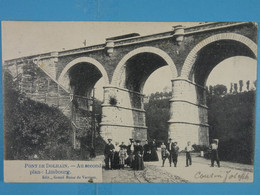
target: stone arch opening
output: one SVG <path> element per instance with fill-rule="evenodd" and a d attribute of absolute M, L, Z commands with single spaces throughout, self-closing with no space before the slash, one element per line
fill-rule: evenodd
<path fill-rule="evenodd" d="M 74 94 L 83 96 L 90 97 L 92 89 L 99 80 L 99 79 L 103 77 L 104 79 L 105 84 L 108 84 L 108 77 L 106 72 L 104 68 L 99 62 L 92 58 L 87 57 L 83 57 L 74 60 L 67 64 L 60 75 L 59 79 L 58 80 L 59 84 L 60 84 L 69 91 Z"/>
<path fill-rule="evenodd" d="M 220 63 L 225 60 L 232 57 L 241 56 L 250 57 L 248 58 L 256 59 L 257 55 L 256 50 L 256 44 L 249 39 L 241 35 L 235 34 L 229 33 L 231 34 L 224 34 L 216 35 L 206 39 L 196 46 L 187 58 L 190 58 L 191 56 L 196 57 L 192 64 L 190 64 L 189 72 L 183 71 L 188 67 L 188 63 L 184 64 L 184 68 L 182 72 L 184 77 L 194 83 L 198 86 L 196 92 L 197 92 L 197 100 L 199 104 L 206 105 L 206 98 L 205 87 L 207 79 L 212 70 Z"/>
<path fill-rule="evenodd" d="M 202 86 L 205 86 L 208 77 L 210 73 L 214 68 L 216 66 L 221 62 L 229 58 L 237 56 L 244 56 L 256 59 L 256 57 L 253 52 L 248 46 L 240 42 L 232 40 L 220 40 L 209 44 L 203 48 L 198 52 L 198 56 L 195 62 L 192 70 L 189 77 L 190 81 L 192 78 L 194 82 Z"/>
<path fill-rule="evenodd" d="M 126 63 L 125 66 L 125 72 L 126 72 L 125 76 L 125 80 L 121 87 L 123 87 L 127 89 L 141 93 L 143 92 L 143 88 L 144 84 L 147 79 L 154 71 L 163 66 L 167 65 L 164 59 L 155 54 L 151 53 L 139 53 L 141 54 L 137 54 L 129 59 Z"/>
<path fill-rule="evenodd" d="M 137 78 L 139 79 L 138 83 L 144 83 L 141 81 L 145 81 L 144 77 L 145 78 L 147 79 L 152 72 L 161 67 L 167 65 L 170 67 L 172 78 L 173 79 L 177 77 L 177 70 L 175 65 L 173 61 L 169 55 L 165 52 L 160 49 L 153 47 L 142 47 L 134 50 L 125 55 L 119 63 L 113 75 L 112 81 L 112 85 L 120 87 L 129 87 L 131 88 L 129 85 L 129 81 L 125 81 L 129 78 L 130 78 L 130 74 L 126 75 L 126 69 L 127 67 L 129 71 L 129 64 L 138 64 L 141 66 L 132 68 L 133 69 L 139 70 L 146 75 L 141 78 L 143 79 Z M 140 87 L 144 85 L 139 85 L 140 90 L 139 88 L 140 93 L 142 91 L 142 87 Z M 138 87 L 136 86 L 132 86 L 132 88 L 134 88 Z M 153 59 L 157 61 L 153 62 Z M 149 66 L 149 63 L 151 63 L 151 66 Z M 156 63 L 157 62 L 157 65 L 155 65 Z M 125 77 L 128 76 L 127 78 Z"/>
<path fill-rule="evenodd" d="M 130 52 L 124 56 L 117 66 L 113 75 L 111 85 L 105 88 L 105 101 L 103 105 L 103 115 L 106 116 L 102 118 L 102 137 L 112 137 L 114 140 L 127 142 L 129 138 L 139 139 L 143 141 L 147 140 L 147 131 L 145 115 L 143 90 L 145 82 L 152 73 L 163 66 L 169 66 L 171 71 L 171 77 L 172 79 L 177 77 L 177 71 L 174 63 L 167 53 L 155 47 L 141 47 Z M 110 98 L 117 100 L 115 105 L 110 104 Z M 108 114 L 113 112 L 114 117 L 112 119 Z M 121 137 L 113 135 L 122 135 Z M 158 77 L 158 82 L 161 80 Z"/>
<path fill-rule="evenodd" d="M 149 76 L 155 71 L 164 66 L 169 66 L 171 71 L 172 78 L 177 77 L 177 71 L 175 65 L 172 60 L 168 55 L 168 54 L 161 50 L 157 48 L 151 47 L 143 47 L 134 50 L 127 54 L 119 63 L 116 70 L 112 81 L 112 85 L 128 90 L 130 94 L 130 100 L 131 108 L 143 109 L 143 91 L 144 85 Z M 158 82 L 160 79 L 158 77 Z"/>
<path fill-rule="evenodd" d="M 106 72 L 103 66 L 96 60 L 92 58 L 86 57 L 82 57 L 74 60 L 67 64 L 61 73 L 58 82 L 61 85 L 71 93 L 70 98 L 70 105 L 65 108 L 70 110 L 70 115 L 72 124 L 73 132 L 73 140 L 75 148 L 84 147 L 82 144 L 87 142 L 86 137 L 79 135 L 83 134 L 90 135 L 87 137 L 95 136 L 95 130 L 93 135 L 91 129 L 98 128 L 96 124 L 97 124 L 98 120 L 96 116 L 93 117 L 94 110 L 96 101 L 94 103 L 92 96 L 92 92 L 94 87 L 99 80 L 103 78 L 106 85 L 108 84 L 108 77 Z M 97 99 L 95 95 L 95 100 Z M 90 125 L 92 128 L 89 128 Z"/>
<path fill-rule="evenodd" d="M 190 79 L 188 80 L 194 81 L 193 73 L 195 68 L 196 69 L 201 60 L 211 61 L 210 63 L 211 65 L 209 69 L 213 69 L 214 67 L 213 56 L 217 63 L 215 61 L 215 66 L 222 61 L 227 58 L 241 55 L 251 57 L 256 59 L 257 55 L 257 46 L 255 42 L 248 38 L 242 35 L 233 33 L 223 33 L 214 35 L 202 41 L 194 47 L 188 55 L 184 63 L 181 73 L 181 77 L 185 79 Z M 223 56 L 219 55 L 222 54 Z M 209 51 L 206 50 L 209 49 Z"/>
<path fill-rule="evenodd" d="M 191 131 L 194 131 L 193 137 L 199 137 L 193 142 L 200 145 L 208 145 L 209 143 L 208 109 L 206 99 L 206 90 L 205 85 L 210 72 L 221 62 L 229 58 L 237 56 L 244 56 L 256 59 L 257 55 L 257 47 L 255 43 L 247 37 L 233 33 L 222 33 L 209 37 L 198 44 L 191 50 L 184 63 L 179 80 L 175 82 L 180 84 L 182 92 L 179 93 L 181 102 L 184 100 L 188 103 L 184 103 L 190 108 L 189 115 L 186 111 L 180 115 L 182 116 L 182 124 L 186 123 L 183 128 L 190 128 L 191 130 L 187 132 L 186 139 L 184 135 L 183 142 L 191 139 L 187 137 L 192 134 Z M 176 135 L 180 135 L 173 128 L 172 132 Z M 179 101 L 177 98 L 173 99 L 173 103 Z M 189 91 L 189 95 L 182 93 L 185 91 Z M 186 118 L 190 115 L 190 119 Z"/>

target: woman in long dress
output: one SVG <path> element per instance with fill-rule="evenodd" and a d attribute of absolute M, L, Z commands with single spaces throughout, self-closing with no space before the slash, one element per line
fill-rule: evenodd
<path fill-rule="evenodd" d="M 140 144 L 140 141 L 138 140 L 135 142 L 137 143 L 134 150 L 134 160 L 133 169 L 136 170 L 142 170 L 144 169 L 143 154 L 143 148 Z"/>
<path fill-rule="evenodd" d="M 153 140 L 150 146 L 151 148 L 151 157 L 150 161 L 159 161 L 158 155 L 157 152 L 157 148 L 155 140 Z"/>
<path fill-rule="evenodd" d="M 119 163 L 119 151 L 120 149 L 119 144 L 117 141 L 115 144 L 114 156 L 113 163 L 113 169 L 119 169 L 120 168 Z"/>
<path fill-rule="evenodd" d="M 128 145 L 127 150 L 127 152 L 128 158 L 127 158 L 125 163 L 131 168 L 133 168 L 134 152 L 135 144 L 134 146 L 134 141 L 132 138 L 128 140 L 130 140 L 130 145 Z"/>
<path fill-rule="evenodd" d="M 151 151 L 150 144 L 149 146 L 147 139 L 146 142 L 144 146 L 143 145 L 144 153 L 143 158 L 144 162 L 150 161 L 151 157 Z"/>

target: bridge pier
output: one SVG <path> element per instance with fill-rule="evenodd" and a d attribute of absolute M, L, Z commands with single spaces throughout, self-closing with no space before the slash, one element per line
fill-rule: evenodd
<path fill-rule="evenodd" d="M 102 121 L 100 125 L 101 127 L 101 136 L 105 139 L 112 138 L 114 142 L 123 142 L 128 143 L 129 138 L 138 139 L 143 141 L 147 139 L 147 128 L 145 124 L 145 112 L 143 106 L 143 94 L 129 90 L 128 89 L 111 86 L 106 86 L 108 87 L 104 87 L 104 102 L 102 105 Z"/>
<path fill-rule="evenodd" d="M 207 116 L 208 109 L 205 105 L 206 103 L 206 99 L 205 88 L 185 79 L 179 78 L 172 81 L 173 96 L 170 101 L 170 115 L 169 126 L 168 137 L 173 139 L 173 141 L 177 141 L 180 148 L 184 148 L 187 142 L 187 141 L 191 141 L 192 144 L 207 145 L 209 144 L 209 139 L 208 128 L 209 128 Z"/>

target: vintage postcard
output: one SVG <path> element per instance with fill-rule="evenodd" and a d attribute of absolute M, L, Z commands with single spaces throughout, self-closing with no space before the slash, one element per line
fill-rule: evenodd
<path fill-rule="evenodd" d="M 256 82 L 258 25 L 254 22 L 100 22 L 60 22 L 26 21 L 2 21 L 3 89 L 4 145 L 4 182 L 27 182 L 124 183 L 220 183 L 235 182 L 246 183 L 253 182 L 254 170 Z"/>

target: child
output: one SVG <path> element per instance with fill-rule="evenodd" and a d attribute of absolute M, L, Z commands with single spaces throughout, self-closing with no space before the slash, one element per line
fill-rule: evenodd
<path fill-rule="evenodd" d="M 165 160 L 168 158 L 169 158 L 169 154 L 168 150 L 167 150 L 165 145 L 164 142 L 163 142 L 161 146 L 161 155 L 163 163 L 162 161 L 162 167 L 164 167 Z"/>
<path fill-rule="evenodd" d="M 125 160 L 127 157 L 127 153 L 125 147 L 121 146 L 120 145 L 119 156 L 119 162 L 120 168 L 123 168 L 124 170 Z"/>

